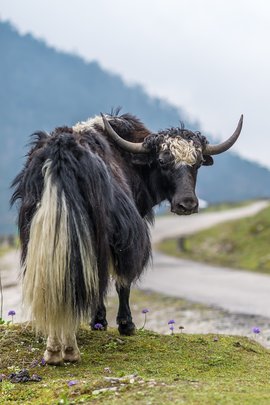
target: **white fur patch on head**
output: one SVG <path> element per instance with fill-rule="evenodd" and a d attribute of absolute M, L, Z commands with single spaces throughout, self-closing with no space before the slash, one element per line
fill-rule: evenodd
<path fill-rule="evenodd" d="M 99 125 L 100 126 L 104 129 L 104 125 L 102 117 L 99 115 L 96 116 L 85 121 L 79 122 L 72 127 L 72 128 L 75 132 L 79 132 L 86 131 L 92 129 L 94 129 L 95 125 Z M 105 115 L 106 118 L 109 118 L 107 117 L 109 116 Z"/>
<path fill-rule="evenodd" d="M 189 165 L 191 166 L 195 164 L 197 160 L 198 153 L 195 146 L 194 145 L 192 140 L 190 141 L 184 140 L 183 138 L 179 137 L 174 137 L 174 138 L 167 136 L 166 138 L 165 136 L 165 141 L 161 146 L 161 150 L 164 151 L 169 150 L 172 154 L 174 158 L 177 165 L 181 164 L 182 165 Z"/>

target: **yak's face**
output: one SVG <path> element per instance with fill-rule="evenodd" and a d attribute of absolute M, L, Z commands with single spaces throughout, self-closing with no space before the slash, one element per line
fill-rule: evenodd
<path fill-rule="evenodd" d="M 174 129 L 173 135 L 169 131 L 166 135 L 162 135 L 162 140 L 159 145 L 157 158 L 159 167 L 163 178 L 165 194 L 171 205 L 171 211 L 179 215 L 187 215 L 198 212 L 198 200 L 195 191 L 197 172 L 201 165 L 209 165 L 213 164 L 213 159 L 209 156 L 203 156 L 202 151 L 206 140 L 199 135 L 185 130 L 179 130 L 180 134 L 176 134 Z"/>
<path fill-rule="evenodd" d="M 191 214 L 198 211 L 198 200 L 195 193 L 195 188 L 198 168 L 202 165 L 213 165 L 213 160 L 211 155 L 221 154 L 231 148 L 238 138 L 241 132 L 243 121 L 243 114 L 241 116 L 236 129 L 233 134 L 225 141 L 219 144 L 213 145 L 209 144 L 204 136 L 198 132 L 194 133 L 183 128 L 172 128 L 165 131 L 161 131 L 157 134 L 150 133 L 144 137 L 143 142 L 130 142 L 118 135 L 116 131 L 111 127 L 106 117 L 102 114 L 104 128 L 109 135 L 122 149 L 137 157 L 132 159 L 132 162 L 140 165 L 145 164 L 153 169 L 152 175 L 155 180 L 155 189 L 151 190 L 156 196 L 156 200 L 160 201 L 167 198 L 171 203 L 171 211 L 179 215 L 184 215 Z M 138 132 L 141 132 L 142 123 L 136 121 L 139 126 Z M 145 129 L 143 132 L 150 132 Z"/>

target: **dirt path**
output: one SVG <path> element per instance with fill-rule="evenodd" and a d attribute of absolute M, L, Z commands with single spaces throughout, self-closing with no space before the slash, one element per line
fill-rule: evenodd
<path fill-rule="evenodd" d="M 147 271 L 141 281 L 141 288 L 150 289 L 157 292 L 169 295 L 176 296 L 204 304 L 217 306 L 229 311 L 246 314 L 264 316 L 270 319 L 270 277 L 266 275 L 249 272 L 233 270 L 190 261 L 167 256 L 155 251 L 153 261 L 153 267 Z M 242 208 L 234 209 L 228 211 L 200 214 L 191 218 L 181 217 L 173 229 L 172 222 L 173 218 L 169 217 L 165 217 L 158 221 L 156 226 L 153 231 L 153 241 L 157 242 L 168 236 L 176 235 L 180 236 L 195 232 L 218 223 L 234 219 L 253 215 L 265 207 L 270 203 L 261 201 Z"/>
<path fill-rule="evenodd" d="M 255 215 L 257 213 L 269 205 L 269 201 L 258 201 L 246 206 L 223 211 L 194 214 L 190 216 L 184 216 L 170 215 L 157 218 L 155 225 L 152 231 L 152 240 L 154 244 L 159 242 L 167 238 L 172 238 L 172 237 L 189 235 L 208 228 L 220 223 L 238 219 Z"/>

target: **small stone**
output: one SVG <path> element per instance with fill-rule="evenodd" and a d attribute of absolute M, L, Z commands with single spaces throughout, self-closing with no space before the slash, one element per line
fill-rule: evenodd
<path fill-rule="evenodd" d="M 33 374 L 31 378 L 31 381 L 36 382 L 40 382 L 42 379 L 43 378 L 37 375 L 38 374 Z"/>

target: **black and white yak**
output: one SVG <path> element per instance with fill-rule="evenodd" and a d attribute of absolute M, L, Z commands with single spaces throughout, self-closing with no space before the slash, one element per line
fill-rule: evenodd
<path fill-rule="evenodd" d="M 18 223 L 22 250 L 21 259 L 23 274 L 23 302 L 29 309 L 37 330 L 48 336 L 45 359 L 48 364 L 59 364 L 65 361 L 78 361 L 80 357 L 75 334 L 80 321 L 91 318 L 92 330 L 98 322 L 106 329 L 107 323 L 104 301 L 110 276 L 115 279 L 119 300 L 117 320 L 120 334 L 131 335 L 135 329 L 129 306 L 130 284 L 138 279 L 149 260 L 151 253 L 148 225 L 153 219 L 152 207 L 167 199 L 171 203 L 171 211 L 179 215 L 185 215 L 198 212 L 198 201 L 195 193 L 196 175 L 201 165 L 213 165 L 212 156 L 228 150 L 237 140 L 242 128 L 242 115 L 235 132 L 228 140 L 218 145 L 210 145 L 199 132 L 195 133 L 183 128 L 173 128 L 152 134 L 135 116 L 125 114 L 121 116 L 103 115 L 77 124 L 73 127 L 57 127 L 51 134 L 37 132 L 24 167 L 12 184 L 15 189 L 11 202 L 20 201 Z"/>

